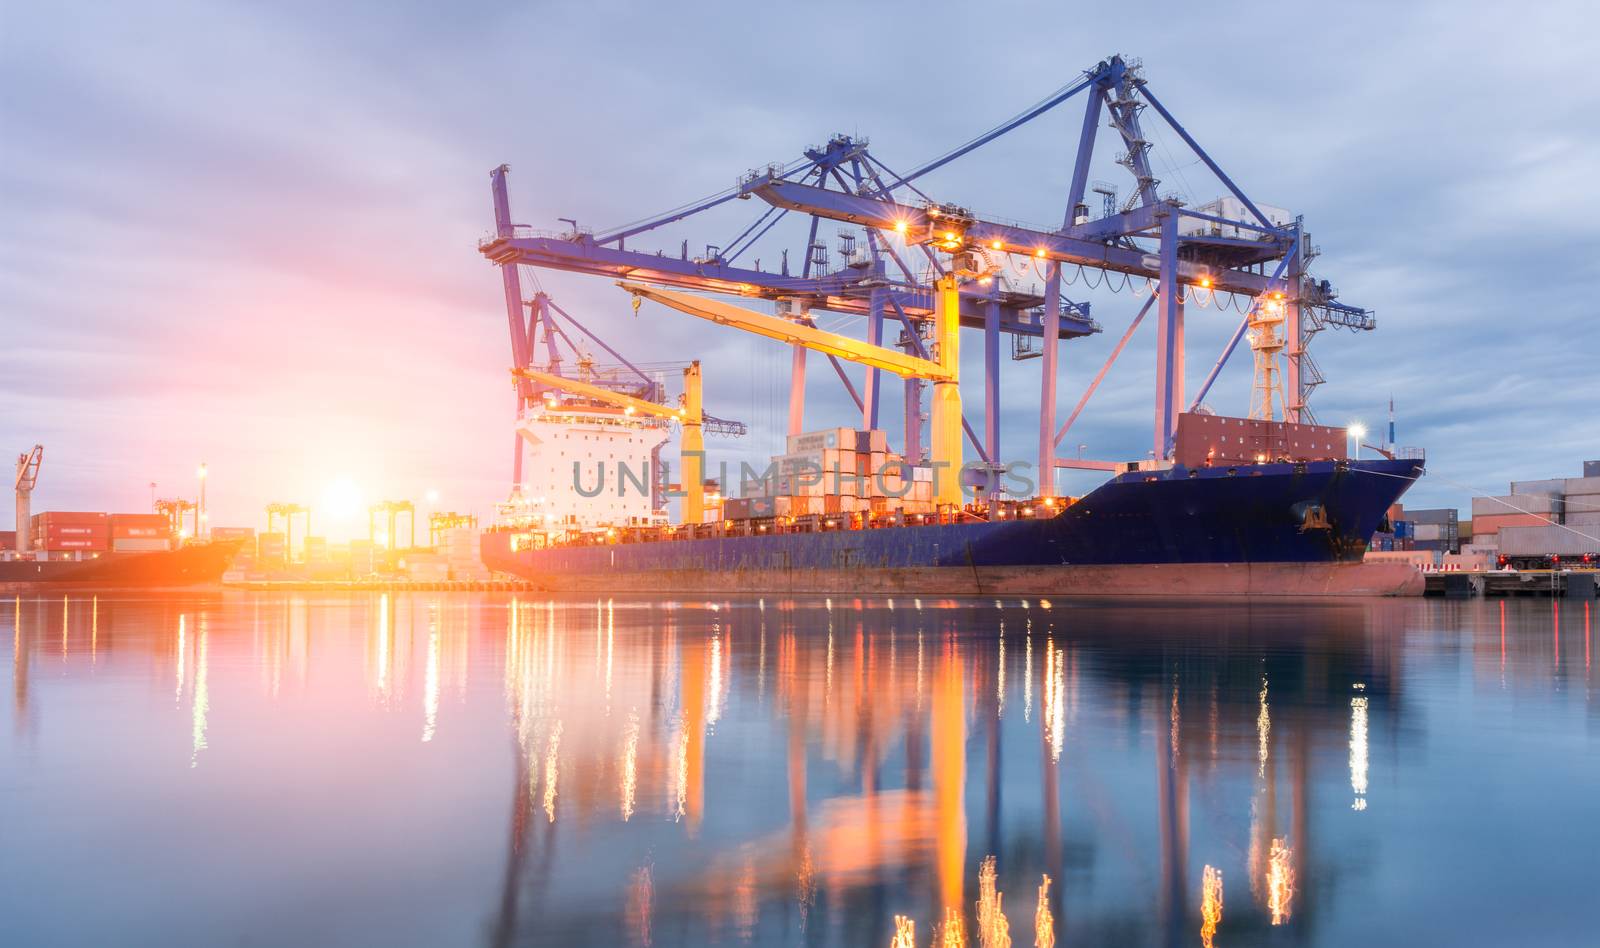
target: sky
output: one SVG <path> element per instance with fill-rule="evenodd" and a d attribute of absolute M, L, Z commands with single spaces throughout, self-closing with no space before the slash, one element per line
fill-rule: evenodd
<path fill-rule="evenodd" d="M 890 167 L 915 167 L 1037 101 L 1114 52 L 1141 60 L 1151 88 L 1250 196 L 1300 213 L 1322 252 L 1312 269 L 1378 318 L 1376 333 L 1323 332 L 1310 349 L 1328 380 L 1310 402 L 1323 423 L 1381 425 L 1392 394 L 1402 443 L 1427 449 L 1430 473 L 1406 498 L 1410 506 L 1461 505 L 1514 479 L 1580 475 L 1582 459 L 1599 458 L 1600 296 L 1600 125 L 1600 39 L 1583 4 L 1340 4 L 1340 11 L 1234 3 L 1152 5 L 1149 14 L 1062 4 L 809 4 L 801 15 L 728 4 L 32 4 L 0 0 L 0 445 L 13 453 L 46 445 L 35 509 L 147 510 L 152 496 L 194 496 L 197 464 L 206 463 L 211 524 L 263 527 L 266 502 L 321 504 L 336 484 L 365 501 L 439 493 L 438 507 L 487 515 L 507 491 L 512 447 L 508 343 L 500 280 L 475 245 L 492 227 L 488 170 L 508 162 L 516 222 L 556 230 L 565 216 L 602 230 L 729 187 L 747 169 L 793 158 L 838 131 L 864 137 Z M 759 458 L 777 449 L 785 415 L 787 350 L 648 305 L 637 316 L 607 279 L 549 272 L 538 286 L 635 360 L 704 362 L 708 411 L 752 425 L 748 439 L 709 444 L 713 456 Z M 918 182 L 932 196 L 998 217 L 1042 223 L 1061 219 L 1081 111 L 1076 101 Z M 1150 449 L 1154 320 L 1147 320 L 1064 443 L 1064 453 L 1134 459 Z M 1063 419 L 1140 304 L 1136 295 L 1073 287 L 1106 332 L 1061 346 Z M 1037 437 L 1039 360 L 1003 364 L 1002 456 L 1032 459 Z M 1224 193 L 1169 130 L 1152 134 L 1159 191 L 1199 204 Z M 761 208 L 739 201 L 722 215 L 663 228 L 629 245 L 669 251 L 727 243 Z M 1188 312 L 1188 391 L 1201 384 L 1238 317 L 1194 307 Z M 808 390 L 807 429 L 860 423 L 832 373 L 817 359 Z M 1241 350 L 1206 401 L 1219 414 L 1247 413 L 1250 353 Z M 366 531 L 356 503 L 341 517 L 326 509 L 315 531 L 337 537 Z M 963 397 L 981 427 L 980 377 L 969 360 Z M 1092 175 L 1128 186 L 1106 143 Z M 898 440 L 898 385 L 885 389 L 884 427 Z M 823 325 L 859 333 L 859 321 L 837 318 Z M 963 351 L 975 359 L 982 335 L 967 333 Z"/>

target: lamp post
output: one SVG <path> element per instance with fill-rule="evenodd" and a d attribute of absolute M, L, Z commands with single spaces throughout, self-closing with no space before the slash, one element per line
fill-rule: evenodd
<path fill-rule="evenodd" d="M 208 469 L 206 462 L 201 462 L 197 469 L 197 476 L 199 483 L 199 503 L 196 509 L 194 535 L 197 541 L 203 539 L 202 525 L 207 520 L 206 507 L 206 484 Z"/>
<path fill-rule="evenodd" d="M 1362 438 L 1366 437 L 1367 431 L 1365 425 L 1359 422 L 1352 422 L 1347 427 L 1347 434 L 1354 442 L 1354 449 L 1350 455 L 1352 459 L 1359 459 L 1360 451 L 1362 443 Z"/>

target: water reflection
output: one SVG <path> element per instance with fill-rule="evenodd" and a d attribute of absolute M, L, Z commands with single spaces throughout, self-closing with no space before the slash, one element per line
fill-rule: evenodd
<path fill-rule="evenodd" d="M 1571 819 L 1585 804 L 1553 781 L 1547 797 L 1485 825 L 1482 808 L 1449 792 L 1461 776 L 1510 772 L 1487 756 L 1519 747 L 1484 735 L 1515 717 L 1545 736 L 1520 763 L 1595 778 L 1589 603 L 1375 603 L 1255 606 L 824 599 L 655 602 L 449 595 L 116 597 L 12 598 L 12 723 L 2 757 L 23 813 L 115 778 L 131 787 L 114 829 L 161 824 L 172 839 L 163 855 L 217 906 L 191 943 L 230 940 L 246 910 L 214 893 L 199 866 L 231 863 L 259 876 L 252 891 L 265 901 L 319 860 L 384 872 L 382 892 L 348 887 L 351 902 L 382 898 L 387 942 L 588 945 L 1242 944 L 1279 927 L 1303 943 L 1348 941 L 1357 920 L 1381 917 L 1400 936 L 1480 935 L 1434 913 L 1421 928 L 1391 875 L 1402 871 L 1438 905 L 1495 888 L 1519 867 L 1550 891 L 1568 883 L 1523 823 Z M 109 871 L 44 842 L 87 829 L 45 821 L 11 846 L 46 879 Z M 0 905 L 27 926 L 74 924 L 75 941 L 114 939 L 117 930 L 30 909 L 24 881 Z M 293 937 L 337 941 L 330 909 L 307 893 Z M 1496 869 L 1448 855 L 1464 828 L 1497 853 Z M 451 930 L 428 930 L 448 874 Z M 119 695 L 116 726 L 96 712 L 99 688 Z M 214 816 L 185 834 L 184 806 Z M 45 764 L 80 749 L 71 768 Z M 281 813 L 262 793 L 288 793 Z M 1585 823 L 1567 844 L 1595 840 Z M 148 900 L 171 898 L 152 881 Z"/>

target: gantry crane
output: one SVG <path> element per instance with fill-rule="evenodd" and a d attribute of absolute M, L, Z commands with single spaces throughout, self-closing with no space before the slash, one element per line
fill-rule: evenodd
<path fill-rule="evenodd" d="M 397 519 L 400 514 L 406 514 L 410 531 L 408 549 L 415 548 L 415 511 L 413 502 L 406 500 L 385 500 L 369 507 L 369 540 L 377 546 L 376 533 L 376 518 L 381 515 L 386 517 L 386 530 L 383 547 L 391 551 L 397 548 Z"/>
<path fill-rule="evenodd" d="M 706 418 L 703 410 L 700 362 L 696 361 L 684 369 L 682 404 L 674 406 L 649 401 L 596 385 L 545 372 L 529 369 L 514 370 L 513 375 L 519 380 L 562 391 L 618 407 L 629 413 L 678 422 L 681 426 L 680 445 L 680 477 L 683 496 L 683 523 L 701 523 L 704 516 L 704 445 L 703 428 Z"/>
<path fill-rule="evenodd" d="M 187 513 L 199 510 L 196 502 L 180 498 L 163 498 L 157 500 L 153 503 L 154 511 L 166 517 L 169 525 L 169 532 L 174 536 L 182 538 L 189 536 L 183 525 L 183 519 Z"/>
<path fill-rule="evenodd" d="M 292 540 L 293 518 L 297 515 L 304 515 L 305 534 L 309 537 L 311 530 L 311 511 L 309 507 L 294 503 L 275 502 L 267 505 L 267 532 L 273 532 L 275 520 L 281 517 L 284 523 L 285 539 L 285 560 L 292 560 L 293 556 Z"/>
<path fill-rule="evenodd" d="M 464 529 L 475 530 L 478 525 L 478 519 L 475 515 L 458 513 L 453 511 L 431 513 L 428 518 L 430 547 L 437 547 L 444 532 L 455 529 Z"/>
<path fill-rule="evenodd" d="M 937 282 L 957 267 L 944 254 L 970 254 L 985 260 L 992 279 L 959 280 L 955 292 L 958 326 L 984 330 L 984 431 L 981 440 L 963 417 L 960 425 L 984 462 L 994 464 L 999 452 L 999 336 L 1043 338 L 1038 453 L 1040 468 L 1111 467 L 1111 462 L 1056 457 L 1057 448 L 1146 314 L 1157 312 L 1153 455 L 1169 458 L 1178 415 L 1200 404 L 1265 302 L 1283 304 L 1288 421 L 1312 421 L 1306 399 L 1322 378 L 1306 351 L 1313 334 L 1326 327 L 1374 329 L 1372 312 L 1339 302 L 1330 282 L 1312 278 L 1307 267 L 1316 253 L 1301 221 L 1268 214 L 1237 185 L 1152 92 L 1137 62 L 1113 55 L 1046 99 L 933 160 L 899 175 L 876 156 L 864 140 L 839 134 L 794 162 L 752 171 L 732 188 L 641 223 L 598 233 L 574 225 L 566 234 L 538 234 L 512 221 L 504 165 L 491 172 L 496 233 L 479 244 L 483 256 L 501 267 L 515 350 L 526 360 L 532 343 L 523 316 L 519 267 L 555 269 L 766 302 L 787 322 L 813 327 L 813 311 L 866 316 L 865 343 L 882 348 L 885 320 L 898 319 L 903 329 L 897 348 L 908 355 L 926 356 L 925 325 L 936 318 Z M 959 205 L 937 202 L 917 185 L 921 178 L 1076 98 L 1085 103 L 1061 225 L 1036 228 L 978 216 Z M 1072 302 L 1061 293 L 1077 274 L 1120 279 L 1122 289 L 1150 293 L 1064 425 L 1056 428 L 1057 341 L 1099 332 L 1087 303 Z M 1159 192 L 1149 155 L 1153 142 L 1141 119 L 1150 108 L 1212 175 L 1227 203 L 1206 211 Z M 634 249 L 628 242 L 649 232 L 749 197 L 763 201 L 767 210 L 732 240 L 691 256 L 687 240 L 676 254 Z M 1185 305 L 1238 307 L 1244 316 L 1194 399 L 1185 398 Z M 1115 161 L 1133 177 L 1128 199 L 1117 204 L 1113 185 L 1094 183 L 1106 209 L 1093 217 L 1086 200 L 1102 120 L 1115 132 L 1122 150 Z M 791 210 L 809 218 L 800 270 L 792 272 L 787 248 L 777 269 L 742 262 Z M 878 427 L 880 365 L 868 364 L 860 392 L 839 366 L 840 353 L 826 351 L 868 428 Z M 904 374 L 906 388 L 905 457 L 920 458 L 921 388 L 926 379 Z M 803 421 L 806 346 L 793 341 L 789 428 L 793 435 Z M 832 267 L 817 230 L 824 220 L 852 227 L 842 266 Z M 1016 279 L 1030 269 L 1043 278 L 1043 292 Z M 1042 493 L 1051 494 L 1053 477 L 1043 478 Z"/>
<path fill-rule="evenodd" d="M 31 551 L 31 494 L 36 486 L 42 461 L 43 447 L 37 443 L 30 451 L 19 455 L 16 464 L 15 491 L 15 549 L 20 555 Z"/>

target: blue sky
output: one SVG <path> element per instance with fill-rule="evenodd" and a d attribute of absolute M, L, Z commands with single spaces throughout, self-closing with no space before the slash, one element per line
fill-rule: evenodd
<path fill-rule="evenodd" d="M 0 21 L 0 447 L 47 446 L 37 509 L 145 509 L 151 493 L 192 493 L 194 464 L 209 462 L 214 524 L 257 524 L 268 500 L 315 501 L 333 479 L 350 478 L 372 499 L 440 490 L 444 506 L 486 513 L 505 490 L 510 449 L 505 327 L 498 277 L 474 249 L 491 224 L 487 170 L 510 162 L 517 220 L 554 229 L 560 216 L 604 228 L 728 187 L 744 169 L 787 158 L 839 131 L 870 137 L 875 155 L 909 168 L 1018 111 L 1113 52 L 1141 59 L 1153 89 L 1251 196 L 1301 213 L 1323 253 L 1314 270 L 1379 317 L 1375 334 L 1324 333 L 1311 349 L 1329 379 L 1311 403 L 1322 421 L 1380 423 L 1391 392 L 1399 408 L 1402 443 L 1427 447 L 1431 472 L 1407 502 L 1467 505 L 1468 485 L 1499 492 L 1511 478 L 1573 475 L 1600 450 L 1596 277 L 1600 276 L 1598 39 L 1581 4 L 1340 4 L 1340 13 L 1232 3 L 1156 5 L 1149 15 L 1053 4 L 821 4 L 764 12 L 747 5 L 80 4 L 65 9 L 4 0 Z M 543 288 L 636 359 L 705 361 L 709 410 L 756 425 L 760 436 L 711 449 L 754 457 L 772 449 L 782 421 L 784 350 L 648 306 L 637 318 L 606 280 L 551 273 Z M 1060 219 L 1080 110 L 1071 105 L 927 178 L 930 195 L 1000 216 L 1042 222 Z M 1135 457 L 1149 449 L 1153 325 L 1144 326 L 1069 439 L 1097 457 Z M 1087 294 L 1106 333 L 1064 346 L 1061 404 L 1068 411 L 1139 304 L 1127 294 Z M 1038 361 L 1005 365 L 1003 455 L 1030 458 L 1036 436 Z M 1169 132 L 1155 137 L 1160 189 L 1202 203 L 1222 193 Z M 1190 310 L 1189 389 L 1197 387 L 1234 325 L 1229 316 Z M 854 423 L 830 371 L 814 370 L 807 427 Z M 732 215 L 663 230 L 640 246 L 724 243 L 743 220 Z M 1218 412 L 1244 414 L 1249 396 L 1248 352 L 1234 359 L 1209 401 Z M 965 392 L 973 419 L 982 418 L 974 372 Z M 1109 148 L 1094 176 L 1113 178 Z"/>

